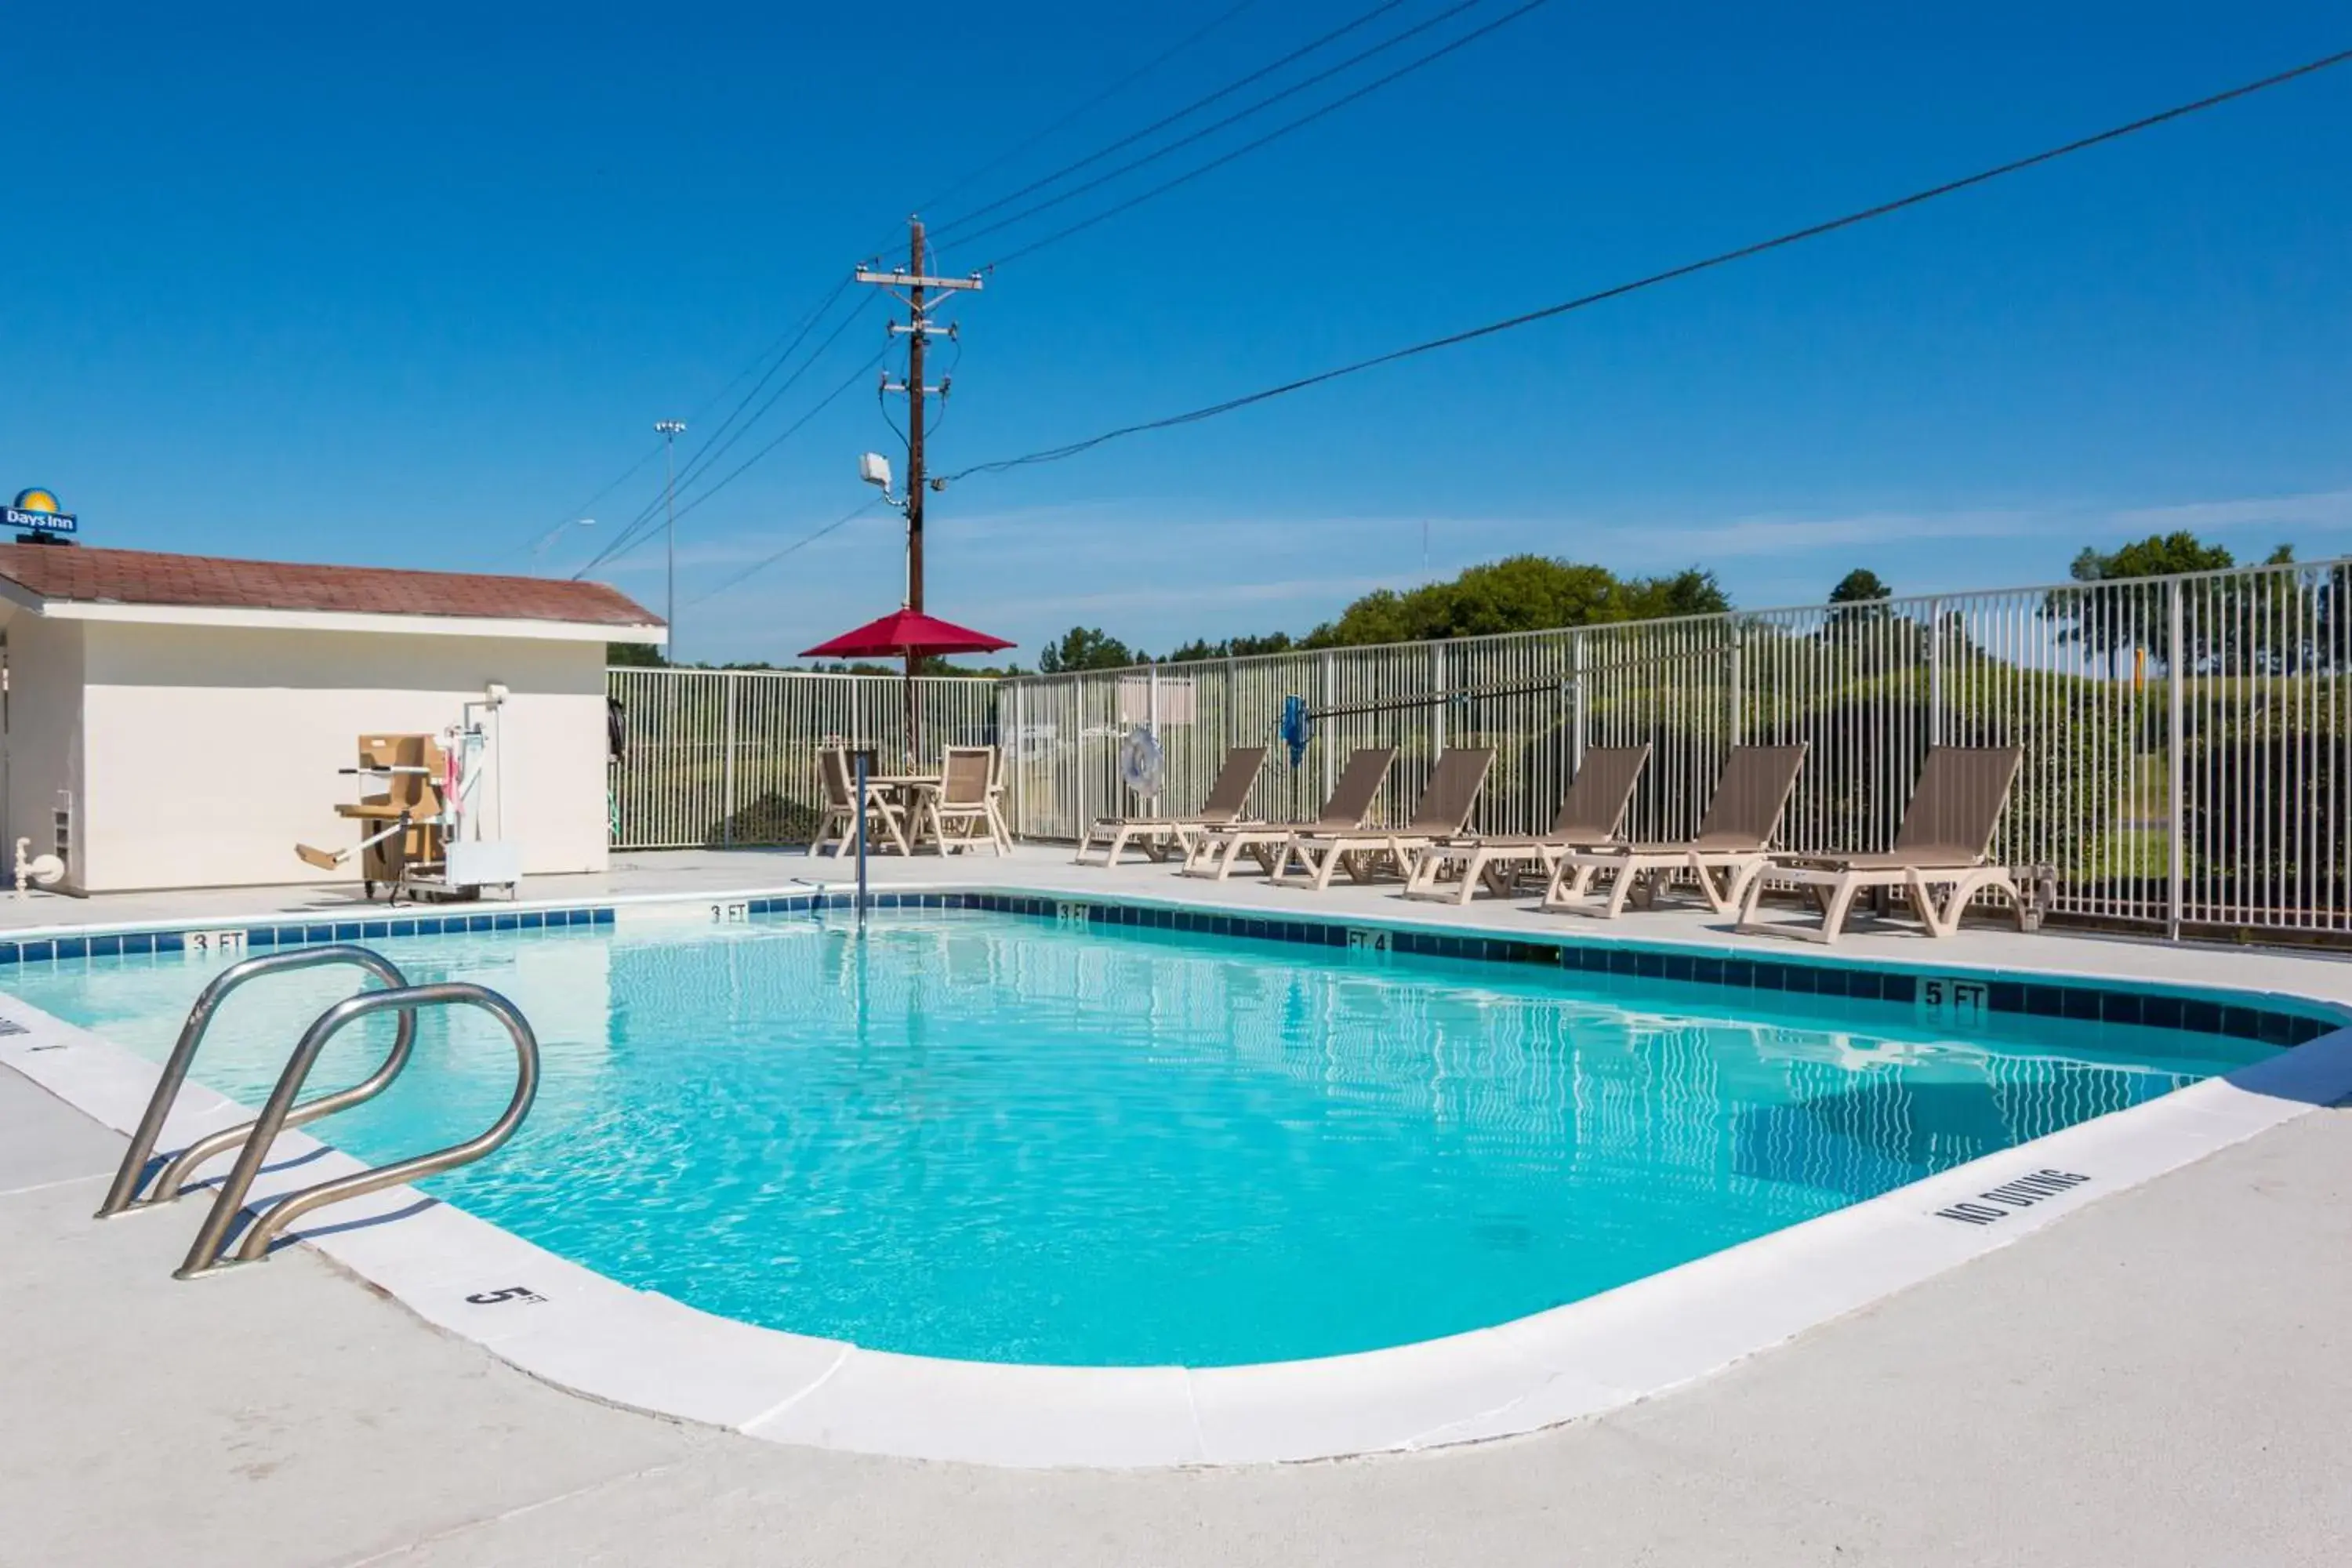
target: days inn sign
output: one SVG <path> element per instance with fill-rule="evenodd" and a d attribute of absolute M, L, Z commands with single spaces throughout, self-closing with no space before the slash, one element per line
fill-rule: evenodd
<path fill-rule="evenodd" d="M 13 503 L 5 509 L 5 527 L 38 532 L 70 534 L 78 531 L 78 517 L 61 510 L 54 492 L 35 486 L 19 491 Z"/>

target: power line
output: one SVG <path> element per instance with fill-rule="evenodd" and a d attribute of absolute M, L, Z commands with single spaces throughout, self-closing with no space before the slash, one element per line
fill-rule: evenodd
<path fill-rule="evenodd" d="M 1056 182 L 1182 120 L 1344 37 L 1404 4 L 1406 0 L 1385 0 L 1380 5 L 1283 56 L 1133 132 L 1004 195 L 939 225 L 938 232 L 948 232 Z"/>
<path fill-rule="evenodd" d="M 698 450 L 680 483 L 690 486 L 695 483 L 764 416 L 834 345 L 867 308 L 870 301 L 863 301 L 844 318 L 801 365 L 789 376 L 725 440 L 712 448 Z M 849 286 L 846 279 L 841 288 Z"/>
<path fill-rule="evenodd" d="M 702 454 L 734 425 L 745 408 L 792 356 L 826 312 L 839 300 L 850 285 L 845 278 L 785 335 L 790 342 L 773 353 L 773 362 L 729 414 L 714 428 L 691 458 L 680 482 L 690 483 L 698 468 L 707 465 Z M 699 410 L 688 416 L 689 421 L 699 419 Z M 760 416 L 755 412 L 751 417 L 755 420 Z M 761 413 L 770 405 L 763 405 Z"/>
<path fill-rule="evenodd" d="M 698 424 L 706 413 L 773 355 L 776 361 L 705 440 L 706 446 L 725 431 L 743 407 L 790 355 L 816 321 L 849 287 L 845 279 L 788 331 L 756 356 L 708 399 L 687 414 L 686 422 Z M 565 526 L 626 482 L 667 449 L 667 442 L 655 444 L 625 470 L 569 512 L 558 527 Z M 652 502 L 625 526 L 634 526 L 650 513 Z M 687 478 L 692 478 L 692 458 Z"/>
<path fill-rule="evenodd" d="M 731 447 L 806 374 L 866 308 L 862 301 L 827 337 L 733 432 L 723 437 L 716 431 L 696 450 L 678 483 L 688 488 L 700 481 L 717 459 Z M 662 498 L 651 500 L 615 533 L 607 553 L 616 553 L 629 546 L 651 523 Z M 817 318 L 810 318 L 808 327 L 794 337 L 793 349 L 813 330 Z M 826 308 L 847 288 L 845 281 L 827 298 Z M 774 368 L 779 368 L 791 357 L 789 349 Z"/>
<path fill-rule="evenodd" d="M 553 527 L 558 531 L 573 525 L 584 512 L 635 476 L 663 452 L 663 445 L 657 442 L 620 474 L 582 502 L 568 510 Z M 509 554 L 506 559 L 527 552 L 537 552 L 549 535 L 542 533 Z"/>
<path fill-rule="evenodd" d="M 2352 49 L 2346 49 L 2262 79 L 1886 202 L 1549 306 L 1379 354 L 1192 411 L 1117 428 L 1085 439 L 1013 458 L 978 464 L 944 477 L 947 481 L 1066 459 L 1119 438 L 1198 422 L 1375 368 L 1532 324 L 1882 217 L 2283 85 L 2352 59 Z"/>
<path fill-rule="evenodd" d="M 744 409 L 791 357 L 850 283 L 845 279 L 784 334 L 687 417 L 698 425 L 704 414 L 763 363 L 768 367 L 730 412 L 715 426 L 678 477 L 677 484 L 689 489 L 742 433 L 728 434 Z M 1233 94 L 1397 8 L 1405 0 L 1386 0 L 1369 11 L 1139 131 L 952 221 L 965 223 L 1091 164 Z M 1071 124 L 1243 14 L 1255 0 L 1241 0 L 1048 125 L 959 178 L 925 205 L 944 200 Z M 629 520 L 581 571 L 584 573 L 626 552 L 639 542 L 661 504 L 657 497 Z M 658 444 L 574 511 L 575 515 L 618 489 L 664 451 Z M 809 366 L 805 364 L 743 423 L 746 427 L 756 421 Z M 833 341 L 831 337 L 808 362 L 812 363 Z"/>
<path fill-rule="evenodd" d="M 982 270 L 989 270 L 1056 243 L 1177 188 L 1310 124 L 1460 49 L 1546 4 L 1549 0 L 1527 0 L 1526 4 L 1379 78 L 1206 163 L 1006 254 Z M 1460 5 L 1433 21 L 1442 20 L 1467 7 Z"/>
<path fill-rule="evenodd" d="M 953 197 L 983 175 L 998 168 L 1069 126 L 1247 10 L 1256 0 L 1242 0 L 1036 132 L 954 180 L 948 187 L 914 209 L 919 212 Z M 1402 4 L 1403 0 L 1391 0 L 1391 4 Z"/>
<path fill-rule="evenodd" d="M 956 243 L 965 245 L 1074 199 L 1168 156 L 1286 100 L 1480 5 L 1487 0 L 1456 0 L 1455 4 L 1389 37 L 1209 124 L 1084 182 L 957 237 Z M 1446 53 L 1501 24 L 1496 22 L 1418 61 L 1408 70 Z M 1339 101 L 1349 102 L 1405 73 L 1401 70 Z M 1549 1 L 1530 0 L 1503 20 L 1507 21 Z M 1264 144 L 1270 137 L 1250 144 L 1244 152 Z"/>
<path fill-rule="evenodd" d="M 711 499 L 756 463 L 800 430 L 881 363 L 887 353 L 887 345 L 862 364 L 808 411 L 701 494 L 677 508 L 677 515 L 683 518 Z M 572 574 L 576 581 L 596 566 L 617 557 L 644 542 L 641 538 L 618 550 L 610 550 Z"/>
<path fill-rule="evenodd" d="M 866 360 L 798 419 L 793 422 L 725 476 L 679 509 L 681 517 L 698 509 L 790 438 L 879 365 L 887 353 L 887 345 Z"/>
<path fill-rule="evenodd" d="M 879 495 L 870 498 L 855 509 L 832 521 L 797 539 L 774 553 L 751 565 L 716 587 L 688 602 L 688 608 L 728 592 L 810 544 L 837 531 L 885 504 L 885 499 Z"/>
<path fill-rule="evenodd" d="M 687 489 L 700 481 L 722 454 L 730 449 L 823 356 L 867 307 L 863 301 L 836 325 L 833 331 L 726 440 L 700 447 L 678 483 Z M 617 531 L 606 546 L 580 569 L 583 573 L 626 552 L 644 539 L 662 514 L 663 498 L 658 495 Z M 781 438 L 760 448 L 751 459 L 730 473 L 724 485 L 782 442 Z M 698 496 L 695 501 L 678 510 L 690 511 L 703 498 Z"/>
<path fill-rule="evenodd" d="M 948 228 L 993 211 L 1139 141 L 1227 97 L 1367 25 L 1402 4 L 1405 0 L 1385 0 L 1380 5 L 1267 64 L 1070 164 L 950 222 Z M 755 358 L 702 405 L 688 413 L 688 421 L 695 424 L 729 392 L 764 363 L 768 367 L 730 412 L 714 426 L 677 478 L 678 486 L 689 488 L 743 433 L 728 434 L 744 409 L 790 358 L 848 286 L 845 279 L 773 344 Z M 932 201 L 942 200 L 1079 119 L 1245 11 L 1255 0 L 1243 0 L 1014 147 L 962 176 Z M 1003 260 L 1024 255 L 1194 178 L 1275 138 L 1271 136 L 1084 222 L 1013 253 Z M 635 513 L 582 569 L 583 574 L 625 552 L 640 541 L 662 504 L 658 497 Z M 574 515 L 604 498 L 638 473 L 665 449 L 657 444 L 619 476 L 574 510 Z M 1171 152 L 1316 83 L 1333 74 L 1328 70 L 1161 152 Z M 1483 0 L 1468 1 L 1333 68 L 1344 69 Z M 745 427 L 755 422 L 841 333 L 838 327 L 831 338 L 744 423 Z M 1049 202 L 1015 216 L 1025 216 L 1054 204 Z M 1129 172 L 1150 159 L 1130 164 L 1114 174 Z M 1360 91 L 1340 102 L 1351 101 L 1364 94 Z M 1298 127 L 1295 124 L 1276 132 L 1277 136 Z M 1340 106 L 1335 103 L 1310 119 Z M 993 232 L 1002 223 L 978 232 Z"/>

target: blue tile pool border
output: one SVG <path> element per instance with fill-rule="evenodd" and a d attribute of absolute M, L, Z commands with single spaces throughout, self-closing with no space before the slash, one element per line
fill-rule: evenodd
<path fill-rule="evenodd" d="M 1564 937 L 1535 940 L 1438 932 L 1353 919 L 1284 919 L 1100 900 L 970 892 L 924 895 L 922 908 L 967 908 L 1060 921 L 1067 905 L 1082 909 L 1087 924 L 1194 931 L 1229 938 L 1346 948 L 1352 931 L 1381 931 L 1394 952 L 1472 962 L 1543 964 L 1579 972 L 1760 991 L 1915 1005 L 1922 979 L 1976 977 L 1962 970 L 1921 972 L 1878 965 L 1853 967 L 1824 960 L 1790 961 L 1641 946 L 1621 941 L 1592 942 Z M 2347 1027 L 2345 1017 L 2321 1002 L 2308 1014 L 2256 1003 L 2229 1004 L 2209 996 L 2127 987 L 2117 982 L 2063 984 L 2024 981 L 1985 973 L 1986 1011 L 2175 1028 L 2289 1047 Z M 824 908 L 850 908 L 847 896 L 828 895 Z M 912 905 L 915 896 L 904 895 L 905 905 L 873 900 L 878 909 Z"/>
<path fill-rule="evenodd" d="M 1392 952 L 1472 962 L 1555 966 L 1574 972 L 1757 991 L 1911 1005 L 1927 978 L 1975 980 L 1984 986 L 1987 1013 L 2170 1028 L 2292 1047 L 2347 1026 L 2346 1011 L 2315 1000 L 2300 1012 L 2250 994 L 2242 1001 L 2119 981 L 2051 982 L 2000 972 L 1844 965 L 1829 959 L 1783 959 L 1559 936 L 1530 939 L 1435 931 L 1360 918 L 1283 918 L 1091 897 L 949 889 L 874 890 L 867 899 L 871 910 L 976 910 L 1089 925 L 1193 932 L 1231 939 L 1346 949 L 1355 931 L 1381 931 Z M 613 926 L 616 905 L 433 912 L 406 908 L 353 920 L 288 921 L 205 927 L 207 931 L 239 931 L 248 952 L 328 942 L 353 942 L 400 937 Z M 184 952 L 188 927 L 0 940 L 0 964 Z M 812 890 L 724 900 L 751 917 L 850 910 L 855 897 L 846 890 Z M 664 899 L 646 903 L 706 902 Z"/>

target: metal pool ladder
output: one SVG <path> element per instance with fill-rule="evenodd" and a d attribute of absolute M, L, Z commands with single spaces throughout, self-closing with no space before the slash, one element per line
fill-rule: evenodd
<path fill-rule="evenodd" d="M 356 945 L 339 944 L 273 953 L 239 962 L 213 979 L 194 1003 L 97 1217 L 164 1204 L 179 1196 L 190 1174 L 202 1162 L 233 1146 L 243 1146 L 176 1278 L 194 1279 L 266 1258 L 272 1240 L 300 1215 L 320 1207 L 478 1160 L 505 1144 L 521 1124 L 535 1100 L 539 1073 L 539 1045 L 529 1023 L 510 1001 L 486 987 L 460 981 L 415 985 L 383 955 Z M 278 1198 L 254 1219 L 227 1256 L 229 1235 L 278 1132 L 373 1099 L 391 1085 L 412 1058 L 419 1008 L 461 1005 L 480 1007 L 503 1024 L 517 1049 L 517 1084 L 508 1107 L 488 1129 L 471 1138 L 430 1152 L 299 1189 Z M 384 984 L 330 1006 L 306 1028 L 257 1118 L 199 1139 L 164 1165 L 143 1197 L 139 1192 L 153 1149 L 211 1022 L 229 993 L 262 975 L 331 963 L 362 967 Z M 309 1075 L 331 1037 L 356 1020 L 386 1010 L 398 1013 L 394 1040 L 382 1065 L 360 1084 L 308 1100 L 297 1100 Z"/>

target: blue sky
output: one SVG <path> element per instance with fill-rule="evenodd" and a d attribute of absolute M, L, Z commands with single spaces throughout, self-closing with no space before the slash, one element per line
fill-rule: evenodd
<path fill-rule="evenodd" d="M 1013 1 L 919 14 L 801 5 L 541 7 L 51 7 L 12 16 L 0 280 L 0 487 L 52 486 L 100 544 L 463 569 L 568 572 L 658 491 L 657 465 L 586 510 L 599 526 L 531 546 L 653 445 L 652 421 L 705 407 L 680 457 L 734 400 L 721 390 L 863 257 L 902 239 L 905 214 L 1223 9 Z M 1409 584 L 1430 574 L 1528 549 L 1643 572 L 1707 565 L 1745 605 L 1810 602 L 1856 563 L 1910 591 L 2050 580 L 2079 547 L 2189 525 L 2251 557 L 2288 540 L 2308 557 L 2352 552 L 2352 66 L 1916 212 L 1498 339 L 1055 466 L 967 481 L 931 500 L 929 606 L 1034 646 L 1076 621 L 1145 644 L 1313 624 L 1369 586 Z M 1962 173 L 2352 44 L 2340 5 L 1988 4 L 1966 9 L 1658 4 L 1633 12 L 1554 0 L 1497 33 L 1260 153 L 1001 270 L 957 310 L 962 349 L 935 460 L 948 469 L 1051 445 L 1596 288 Z M 711 590 L 860 501 L 855 456 L 895 442 L 864 382 L 680 524 L 680 652 L 688 658 L 776 658 L 898 603 L 902 565 L 895 519 L 872 513 L 725 593 Z M 1110 103 L 925 212 L 940 223 L 1144 123 L 1368 7 L 1371 0 L 1260 0 Z M 736 448 L 763 444 L 884 345 L 869 313 Z M 940 254 L 960 272 L 1054 225 L 1044 218 Z M 599 572 L 659 609 L 657 548 Z M 1374 41 L 1452 3 L 1411 0 L 1356 37 Z M 1517 3 L 1486 0 L 1425 37 L 1448 37 Z M 1142 180 L 1051 214 L 1081 216 Z"/>

